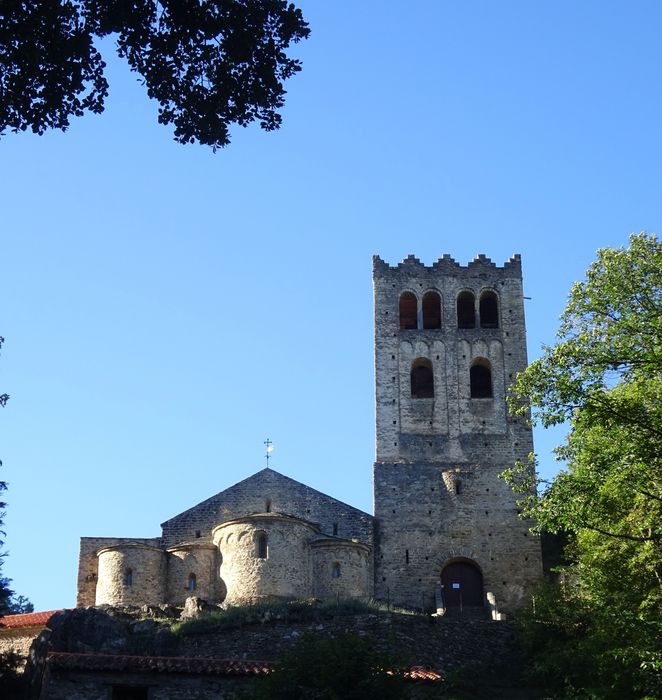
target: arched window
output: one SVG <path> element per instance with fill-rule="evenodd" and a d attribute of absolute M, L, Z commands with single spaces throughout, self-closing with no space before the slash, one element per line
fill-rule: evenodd
<path fill-rule="evenodd" d="M 332 578 L 339 578 L 341 574 L 341 570 L 340 563 L 336 562 L 334 564 L 333 562 L 331 574 Z"/>
<path fill-rule="evenodd" d="M 418 325 L 417 320 L 417 298 L 412 292 L 403 292 L 400 297 L 399 308 L 400 330 L 417 329 Z"/>
<path fill-rule="evenodd" d="M 259 532 L 256 536 L 255 542 L 256 544 L 256 558 L 266 559 L 268 554 L 268 547 L 267 534 L 264 532 Z"/>
<path fill-rule="evenodd" d="M 429 359 L 423 358 L 419 358 L 413 363 L 410 375 L 411 385 L 411 394 L 412 398 L 434 398 L 434 379 L 432 365 Z"/>
<path fill-rule="evenodd" d="M 422 301 L 423 329 L 437 329 L 441 328 L 441 297 L 437 292 L 431 291 L 425 294 Z"/>
<path fill-rule="evenodd" d="M 498 313 L 498 299 L 496 293 L 492 291 L 486 291 L 481 295 L 479 305 L 480 324 L 481 328 L 499 328 Z"/>
<path fill-rule="evenodd" d="M 492 391 L 492 381 L 490 364 L 486 359 L 480 358 L 474 362 L 470 368 L 470 376 L 471 398 L 491 398 L 493 394 Z"/>
<path fill-rule="evenodd" d="M 197 581 L 196 576 L 194 573 L 190 573 L 188 577 L 187 586 L 187 590 L 190 592 L 195 591 L 197 586 Z"/>
<path fill-rule="evenodd" d="M 462 291 L 457 298 L 457 318 L 458 328 L 475 328 L 475 298 L 473 293 L 468 291 Z"/>
<path fill-rule="evenodd" d="M 269 513 L 270 511 L 271 513 L 271 500 L 270 498 L 266 498 L 265 501 L 265 512 Z"/>
<path fill-rule="evenodd" d="M 124 573 L 124 585 L 127 586 L 132 586 L 133 580 L 133 571 L 131 568 L 127 568 Z"/>

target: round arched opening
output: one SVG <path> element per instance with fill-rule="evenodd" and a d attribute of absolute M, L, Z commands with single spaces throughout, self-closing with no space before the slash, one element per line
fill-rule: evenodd
<path fill-rule="evenodd" d="M 441 574 L 442 594 L 445 608 L 483 607 L 484 603 L 483 596 L 483 580 L 481 572 L 476 565 L 467 560 L 453 561 L 445 566 Z"/>

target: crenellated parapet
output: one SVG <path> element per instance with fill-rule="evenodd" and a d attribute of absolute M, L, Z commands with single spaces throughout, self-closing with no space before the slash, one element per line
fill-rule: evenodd
<path fill-rule="evenodd" d="M 465 266 L 461 264 L 448 254 L 445 254 L 430 266 L 424 264 L 415 255 L 409 255 L 396 265 L 391 265 L 377 255 L 373 255 L 373 273 L 375 277 L 385 276 L 391 274 L 403 273 L 416 275 L 428 272 L 459 277 L 467 274 L 471 276 L 486 273 L 498 277 L 502 276 L 509 277 L 521 277 L 521 258 L 520 254 L 515 254 L 500 267 L 484 254 L 479 254 Z"/>

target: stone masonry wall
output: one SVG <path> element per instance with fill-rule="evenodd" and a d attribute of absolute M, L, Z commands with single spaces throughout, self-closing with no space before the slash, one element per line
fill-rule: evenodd
<path fill-rule="evenodd" d="M 501 611 L 516 609 L 541 573 L 540 542 L 528 533 L 529 524 L 518 519 L 514 496 L 497 475 L 518 460 L 526 460 L 533 447 L 531 430 L 524 421 L 508 415 L 505 396 L 517 373 L 527 366 L 520 256 L 516 256 L 499 268 L 482 255 L 463 268 L 447 256 L 428 268 L 411 256 L 394 268 L 374 258 L 376 407 L 376 459 L 374 481 L 376 528 L 375 595 L 400 604 L 433 609 L 443 566 L 450 561 L 469 558 L 483 573 L 484 592 L 494 592 Z M 410 377 L 413 361 L 423 357 L 431 363 L 434 377 L 434 398 L 412 398 Z M 475 360 L 488 361 L 491 368 L 492 398 L 470 398 L 470 367 Z M 421 314 L 423 294 L 434 290 L 441 296 L 441 329 L 422 329 Z M 405 291 L 416 295 L 419 315 L 418 329 L 400 330 L 399 297 Z M 467 290 L 475 295 L 476 328 L 459 329 L 457 319 L 457 296 Z M 480 328 L 480 295 L 488 290 L 498 298 L 498 328 Z"/>
<path fill-rule="evenodd" d="M 226 604 L 232 606 L 247 604 L 266 598 L 305 598 L 311 595 L 311 566 L 308 542 L 315 534 L 314 527 L 299 520 L 282 516 L 276 513 L 268 513 L 225 523 L 214 530 L 213 539 L 221 551 L 221 577 L 227 589 Z M 257 538 L 261 533 L 267 536 L 267 556 L 263 558 L 257 557 Z"/>
<path fill-rule="evenodd" d="M 225 591 L 221 589 L 218 572 L 219 564 L 218 549 L 211 544 L 203 543 L 189 543 L 169 548 L 167 559 L 167 602 L 173 605 L 183 605 L 187 597 L 195 595 L 211 603 L 220 602 L 224 596 Z M 192 573 L 195 577 L 195 588 L 190 588 L 190 577 Z"/>
<path fill-rule="evenodd" d="M 98 581 L 95 605 L 135 605 L 150 604 L 157 605 L 165 602 L 165 552 L 159 548 L 133 543 L 127 543 L 101 550 L 98 555 L 99 559 Z M 131 570 L 131 582 L 126 581 L 127 570 Z"/>
<path fill-rule="evenodd" d="M 237 700 L 237 691 L 248 690 L 251 678 L 234 678 L 230 676 L 218 678 L 187 674 L 142 673 L 144 674 L 69 672 L 51 673 L 48 685 L 48 700 L 109 700 L 112 686 L 127 686 L 148 688 L 150 700 L 221 700 Z"/>
<path fill-rule="evenodd" d="M 128 541 L 154 547 L 159 547 L 161 543 L 161 538 L 137 538 L 81 537 L 80 547 L 77 588 L 77 607 L 87 607 L 95 605 L 97 583 L 98 579 L 98 561 L 97 552 L 103 548 L 122 544 Z"/>
<path fill-rule="evenodd" d="M 371 569 L 370 562 L 372 551 L 365 546 L 349 542 L 342 542 L 331 540 L 318 540 L 312 544 L 313 570 L 312 580 L 314 597 L 322 599 L 343 598 L 366 598 L 371 595 L 372 587 L 372 582 L 369 578 Z M 336 576 L 334 576 L 334 565 L 338 565 Z"/>

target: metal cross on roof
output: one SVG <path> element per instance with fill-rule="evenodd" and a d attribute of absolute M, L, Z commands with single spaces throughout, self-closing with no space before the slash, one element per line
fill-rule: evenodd
<path fill-rule="evenodd" d="M 270 454 L 273 450 L 273 443 L 267 438 L 268 439 L 264 441 L 266 448 L 265 456 L 267 469 L 269 465 L 269 463 Z"/>

